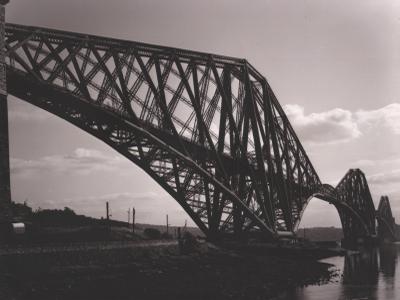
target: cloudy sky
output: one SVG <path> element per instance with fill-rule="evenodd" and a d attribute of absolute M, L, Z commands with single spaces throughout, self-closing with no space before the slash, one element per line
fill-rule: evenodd
<path fill-rule="evenodd" d="M 165 0 L 69 0 L 12 0 L 7 7 L 6 17 L 8 22 L 40 26 L 210 52 L 246 58 L 267 78 L 288 115 L 322 181 L 335 185 L 349 168 L 360 168 L 366 173 L 376 205 L 382 193 L 390 197 L 395 216 L 400 221 L 400 65 L 400 2 L 395 0 L 322 1 L 214 0 L 191 1 Z M 69 206 L 78 212 L 98 217 L 105 215 L 104 202 L 110 201 L 113 218 L 126 220 L 128 207 L 136 206 L 138 222 L 163 223 L 168 212 L 171 224 L 180 225 L 188 218 L 176 203 L 141 170 L 101 142 L 60 119 L 9 96 L 12 181 L 13 201 L 27 201 L 32 207 L 55 208 Z M 314 199 L 307 209 L 301 226 L 340 226 L 339 218 L 333 207 Z"/>

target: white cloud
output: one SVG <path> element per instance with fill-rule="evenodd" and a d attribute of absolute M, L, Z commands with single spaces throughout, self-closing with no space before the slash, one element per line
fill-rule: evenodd
<path fill-rule="evenodd" d="M 367 131 L 373 128 L 380 130 L 381 129 L 397 135 L 400 134 L 400 103 L 393 103 L 379 109 L 367 111 L 368 110 L 360 110 L 354 113 L 348 110 L 337 108 L 328 111 L 317 113 L 305 114 L 304 108 L 298 105 L 285 105 L 284 109 L 296 132 L 299 136 L 301 141 L 312 144 L 329 144 L 349 141 L 359 137 Z"/>
<path fill-rule="evenodd" d="M 379 173 L 369 176 L 368 175 L 367 181 L 368 179 L 368 183 L 374 184 L 387 185 L 392 183 L 396 183 L 400 182 L 400 169 L 396 169 L 398 170 L 391 170 L 393 171 Z"/>
<path fill-rule="evenodd" d="M 382 195 L 386 195 L 389 196 L 392 208 L 399 207 L 400 210 L 400 191 L 398 183 L 400 182 L 400 169 L 395 169 L 393 170 L 376 173 L 370 176 L 367 176 L 367 179 L 369 187 L 377 206 L 379 200 Z"/>
<path fill-rule="evenodd" d="M 396 165 L 400 165 L 400 157 L 392 157 L 394 158 L 378 159 L 373 160 L 369 159 L 362 159 L 355 162 L 354 165 L 358 167 L 375 167 L 385 168 L 392 167 Z"/>
<path fill-rule="evenodd" d="M 355 113 L 357 120 L 358 124 L 363 127 L 369 128 L 373 127 L 382 126 L 390 130 L 395 134 L 400 134 L 400 103 L 393 103 L 391 104 L 376 110 L 367 111 L 361 110 Z"/>
<path fill-rule="evenodd" d="M 313 144 L 321 144 L 343 142 L 359 137 L 361 133 L 356 122 L 353 117 L 351 112 L 349 111 L 338 108 L 324 112 L 318 113 L 313 113 L 306 115 L 304 111 L 304 108 L 298 105 L 285 105 L 284 108 L 288 117 L 299 136 L 301 141 L 307 142 Z"/>
<path fill-rule="evenodd" d="M 120 170 L 130 162 L 118 156 L 108 156 L 99 151 L 90 149 L 78 148 L 70 155 L 57 155 L 47 156 L 34 160 L 27 160 L 16 158 L 11 158 L 10 162 L 12 174 L 18 176 L 26 176 L 44 173 L 75 173 L 83 175 L 101 171 L 111 171 Z"/>

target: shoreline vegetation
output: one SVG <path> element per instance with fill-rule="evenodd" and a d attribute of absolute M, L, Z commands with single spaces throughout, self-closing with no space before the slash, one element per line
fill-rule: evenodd
<path fill-rule="evenodd" d="M 178 228 L 170 227 L 169 233 L 163 232 L 163 226 L 137 224 L 134 235 L 125 222 L 100 220 L 77 215 L 69 207 L 62 210 L 39 210 L 34 212 L 26 205 L 19 204 L 17 208 L 26 214 L 21 219 L 27 223 L 27 231 L 25 235 L 16 236 L 7 243 L 0 245 L 0 299 L 159 299 L 279 299 L 285 293 L 291 293 L 305 285 L 325 283 L 335 279 L 338 274 L 329 264 L 318 262 L 317 259 L 337 254 L 318 249 L 273 246 L 269 245 L 252 245 L 248 247 L 216 246 L 205 241 L 199 229 L 187 227 L 182 230 L 182 238 L 179 244 L 176 239 Z"/>

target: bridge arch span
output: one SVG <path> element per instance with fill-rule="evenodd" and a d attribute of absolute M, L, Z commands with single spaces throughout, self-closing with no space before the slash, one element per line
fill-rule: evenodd
<path fill-rule="evenodd" d="M 378 211 L 381 214 L 375 212 L 375 208 L 365 175 L 360 169 L 350 169 L 340 181 L 335 188 L 326 184 L 321 185 L 312 196 L 332 204 L 335 206 L 339 214 L 343 229 L 344 239 L 349 241 L 353 240 L 376 237 L 376 221 L 380 222 L 384 225 L 392 217 L 388 216 L 391 212 L 389 203 L 387 199 L 382 199 Z M 385 220 L 379 221 L 379 217 Z"/>
<path fill-rule="evenodd" d="M 88 35 L 6 23 L 5 51 L 7 70 L 7 85 L 10 93 L 61 117 L 101 139 L 141 167 L 181 204 L 199 227 L 208 235 L 220 233 L 237 233 L 261 230 L 274 237 L 279 230 L 293 231 L 293 225 L 307 198 L 320 183 L 318 176 L 266 79 L 245 60 L 236 58 Z"/>
<path fill-rule="evenodd" d="M 293 232 L 297 227 L 310 197 L 315 196 L 336 205 L 346 235 L 361 236 L 375 234 L 375 211 L 365 177 L 360 170 L 350 170 L 335 189 L 322 183 L 277 99 L 265 78 L 246 60 L 218 55 L 42 28 L 10 24 L 5 25 L 5 57 L 8 91 L 17 97 L 58 116 L 95 136 L 138 165 L 169 193 L 183 208 L 206 235 L 212 237 L 233 233 L 239 235 L 262 230 L 268 238 L 276 238 L 279 231 Z"/>
<path fill-rule="evenodd" d="M 8 68 L 8 92 L 18 98 L 58 116 L 94 136 L 107 144 L 141 168 L 168 192 L 183 208 L 198 226 L 207 234 L 212 235 L 210 226 L 206 220 L 203 207 L 198 207 L 201 212 L 193 210 L 193 203 L 188 200 L 195 192 L 185 194 L 176 183 L 183 184 L 182 179 L 176 177 L 177 167 L 181 170 L 190 170 L 190 176 L 196 177 L 203 181 L 207 181 L 210 189 L 217 190 L 225 200 L 238 205 L 247 219 L 261 230 L 272 236 L 275 235 L 264 222 L 252 213 L 246 205 L 222 183 L 215 178 L 193 160 L 177 150 L 171 142 L 167 144 L 162 138 L 155 135 L 127 119 L 122 119 L 119 114 L 88 103 L 81 98 L 51 86 L 32 80 L 21 72 Z M 148 148 L 149 152 L 153 151 L 152 156 L 144 152 L 144 148 Z M 229 203 L 225 203 L 225 211 Z"/>
<path fill-rule="evenodd" d="M 392 214 L 392 210 L 390 204 L 388 196 L 382 196 L 379 203 L 378 208 L 376 212 L 376 216 L 378 223 L 378 235 L 381 241 L 389 240 L 393 241 L 397 239 L 396 229 L 396 225 L 395 220 Z"/>
<path fill-rule="evenodd" d="M 359 215 L 368 229 L 371 237 L 376 237 L 376 216 L 375 207 L 373 201 L 365 175 L 360 169 L 350 169 L 341 180 L 336 187 L 335 190 L 338 196 L 338 201 L 346 204 L 354 209 Z M 345 234 L 345 238 L 350 239 L 353 237 L 362 236 L 362 232 L 363 230 L 358 223 L 354 223 L 352 218 L 347 215 L 342 211 L 338 211 L 341 215 L 342 222 L 347 234 Z"/>
<path fill-rule="evenodd" d="M 345 216 L 352 219 L 356 221 L 362 230 L 362 236 L 371 236 L 373 233 L 369 230 L 367 225 L 364 220 L 356 210 L 346 203 L 338 200 L 338 196 L 335 189 L 331 185 L 323 184 L 318 191 L 311 195 L 307 202 L 307 206 L 305 206 L 303 211 L 302 216 L 299 221 L 296 225 L 296 232 L 299 228 L 300 223 L 310 201 L 314 198 L 325 202 L 333 205 L 338 213 L 342 225 L 342 229 L 345 236 L 348 236 L 350 233 L 344 231 L 349 229 L 347 228 L 342 217 Z"/>

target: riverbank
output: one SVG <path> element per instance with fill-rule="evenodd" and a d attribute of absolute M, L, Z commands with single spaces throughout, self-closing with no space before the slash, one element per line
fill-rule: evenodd
<path fill-rule="evenodd" d="M 11 253 L 0 256 L 0 299 L 167 299 L 273 299 L 286 290 L 310 284 L 318 284 L 328 281 L 336 273 L 329 269 L 329 265 L 310 260 L 302 260 L 291 258 L 284 258 L 273 255 L 245 254 L 220 249 L 204 243 L 197 251 L 184 255 L 180 254 L 176 245 L 152 246 L 136 248 L 127 247 L 123 248 L 94 249 L 71 251 L 58 251 L 43 253 Z"/>

